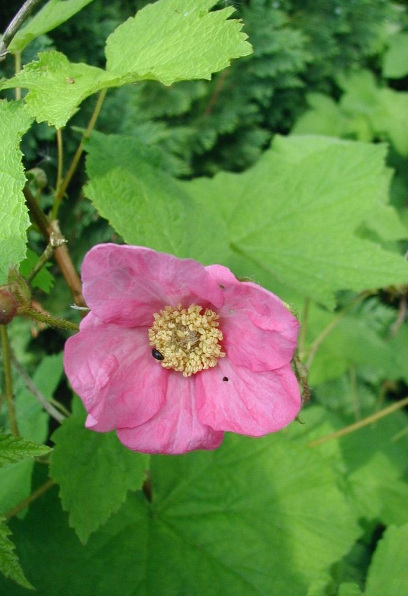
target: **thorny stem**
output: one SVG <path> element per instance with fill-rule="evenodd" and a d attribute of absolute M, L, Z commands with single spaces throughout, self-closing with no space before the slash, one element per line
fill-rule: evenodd
<path fill-rule="evenodd" d="M 42 0 L 27 0 L 20 9 L 16 15 L 12 20 L 6 29 L 2 38 L 0 42 L 0 61 L 4 60 L 8 52 L 7 48 L 18 31 L 24 22 L 31 12 Z"/>
<path fill-rule="evenodd" d="M 59 317 L 45 313 L 46 312 L 41 312 L 31 307 L 22 306 L 18 309 L 17 313 L 18 315 L 27 317 L 39 322 L 41 322 L 60 329 L 67 330 L 79 331 L 79 326 L 77 324 Z"/>
<path fill-rule="evenodd" d="M 19 436 L 13 397 L 12 375 L 11 368 L 10 350 L 7 329 L 7 325 L 0 325 L 2 351 L 4 370 L 5 392 L 8 408 L 9 419 L 11 431 L 15 436 Z"/>
<path fill-rule="evenodd" d="M 342 437 L 352 433 L 373 423 L 382 418 L 387 416 L 396 411 L 408 405 L 408 396 L 400 401 L 385 408 L 373 414 L 339 430 L 322 437 L 309 443 L 308 442 L 308 447 L 315 447 L 333 439 Z"/>
<path fill-rule="evenodd" d="M 40 391 L 36 386 L 32 379 L 21 365 L 13 354 L 11 354 L 11 360 L 14 366 L 23 380 L 27 388 L 39 402 L 42 406 L 49 414 L 49 415 L 61 424 L 66 417 L 53 406 Z"/>
<path fill-rule="evenodd" d="M 53 479 L 49 479 L 41 486 L 28 497 L 24 500 L 19 503 L 18 505 L 6 512 L 4 516 L 6 520 L 7 520 L 18 514 L 39 497 L 53 487 L 54 483 Z"/>
<path fill-rule="evenodd" d="M 100 93 L 92 115 L 85 132 L 82 138 L 65 177 L 60 186 L 58 187 L 53 208 L 53 217 L 57 217 L 60 204 L 68 186 L 75 172 L 84 149 L 84 141 L 89 138 L 98 118 L 102 105 L 106 95 L 107 89 L 103 89 Z"/>
<path fill-rule="evenodd" d="M 75 304 L 79 306 L 85 306 L 85 302 L 82 295 L 82 288 L 81 281 L 68 252 L 67 248 L 64 244 L 55 249 L 55 258 L 62 273 L 73 296 Z M 55 222 L 51 222 L 44 213 L 40 206 L 28 187 L 25 187 L 23 192 L 32 218 L 35 223 L 44 237 L 49 240 L 52 233 L 56 231 L 56 226 Z"/>
<path fill-rule="evenodd" d="M 309 370 L 314 359 L 316 353 L 321 344 L 324 340 L 329 334 L 337 325 L 346 314 L 359 302 L 368 296 L 370 293 L 369 291 L 365 291 L 360 294 L 348 305 L 339 313 L 321 333 L 314 341 L 311 346 L 309 355 L 306 364 L 306 366 Z"/>

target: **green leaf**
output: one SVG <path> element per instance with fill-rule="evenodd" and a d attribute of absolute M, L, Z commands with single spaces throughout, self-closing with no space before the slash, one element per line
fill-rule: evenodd
<path fill-rule="evenodd" d="M 0 285 L 7 281 L 9 265 L 17 265 L 25 256 L 25 250 L 27 238 L 26 231 L 29 225 L 29 218 L 22 190 L 25 184 L 24 170 L 21 162 L 22 154 L 19 148 L 19 143 L 23 134 L 28 130 L 31 120 L 25 112 L 23 104 L 19 102 L 8 102 L 3 99 L 0 103 L 0 135 L 3 149 L 0 153 L 0 189 L 1 203 L 0 226 Z"/>
<path fill-rule="evenodd" d="M 280 281 L 304 295 L 329 306 L 334 306 L 333 292 L 346 289 L 360 290 L 407 282 L 408 278 L 408 263 L 399 255 L 385 251 L 378 244 L 358 237 L 355 231 L 369 216 L 373 205 L 388 189 L 389 172 L 384 166 L 385 146 L 342 141 L 325 137 L 276 137 L 271 150 L 265 153 L 254 167 L 242 174 L 220 173 L 212 179 L 199 179 L 181 184 L 182 188 L 202 204 L 202 208 L 222 215 L 227 225 L 229 240 L 233 248 L 267 270 Z"/>
<path fill-rule="evenodd" d="M 399 528 L 393 527 L 389 527 L 385 532 L 375 551 L 368 575 L 364 596 L 392 596 L 408 594 L 408 575 L 406 571 L 408 564 L 408 554 L 406 546 L 408 539 L 408 523 Z"/>
<path fill-rule="evenodd" d="M 55 444 L 51 461 L 50 474 L 54 481 L 60 485 L 60 495 L 63 507 L 69 512 L 69 521 L 84 544 L 88 541 L 90 534 L 108 519 L 110 515 L 118 510 L 125 500 L 128 490 L 136 490 L 141 488 L 148 463 L 148 456 L 130 451 L 120 444 L 114 433 L 97 433 L 86 429 L 84 424 L 86 416 L 82 405 L 77 398 L 74 403 L 74 412 L 51 437 Z"/>
<path fill-rule="evenodd" d="M 360 589 L 358 585 L 353 583 L 354 584 L 348 583 L 344 583 L 340 585 L 340 590 L 339 588 L 338 596 L 363 596 L 363 594 Z"/>
<path fill-rule="evenodd" d="M 229 248 L 226 242 L 226 226 L 219 216 L 209 214 L 183 191 L 172 177 L 158 168 L 156 151 L 141 144 L 138 140 L 131 137 L 93 133 L 85 148 L 88 152 L 87 163 L 87 171 L 90 181 L 85 188 L 85 193 L 92 201 L 98 211 L 129 244 L 144 245 L 182 257 L 196 258 L 206 263 L 227 261 Z"/>
<path fill-rule="evenodd" d="M 211 73 L 216 72 L 228 66 L 231 59 L 247 55 L 252 51 L 245 34 L 240 32 L 243 24 L 236 20 L 227 20 L 234 9 L 228 8 L 208 13 L 207 10 L 216 3 L 212 0 L 161 0 L 147 6 L 116 29 L 107 40 L 106 52 L 108 60 L 107 70 L 80 63 L 70 63 L 65 55 L 56 51 L 41 53 L 38 61 L 27 64 L 23 70 L 11 79 L 2 83 L 0 89 L 23 87 L 30 90 L 25 99 L 28 112 L 40 122 L 45 121 L 58 128 L 62 127 L 77 110 L 80 103 L 90 95 L 100 90 L 148 79 L 155 79 L 168 85 L 175 81 L 210 77 Z M 69 2 L 58 2 L 58 6 Z"/>
<path fill-rule="evenodd" d="M 50 31 L 69 19 L 87 5 L 94 0 L 49 0 L 41 10 L 30 20 L 26 26 L 19 30 L 10 44 L 9 49 L 12 53 L 22 52 L 34 39 Z"/>
<path fill-rule="evenodd" d="M 16 391 L 16 411 L 19 431 L 22 437 L 36 443 L 41 443 L 46 441 L 48 435 L 49 417 L 35 397 L 25 388 Z M 31 460 L 7 465 L 0 469 L 0 511 L 7 511 L 29 496 L 31 489 L 31 479 L 35 461 Z M 51 398 L 60 380 L 62 373 L 62 354 L 57 354 L 44 357 L 33 375 L 33 382 L 47 399 Z"/>
<path fill-rule="evenodd" d="M 26 439 L 9 434 L 0 434 L 0 466 L 10 463 L 17 462 L 39 456 L 49 453 L 50 448 L 45 445 L 40 445 L 27 440 Z"/>
<path fill-rule="evenodd" d="M 93 93 L 110 86 L 117 86 L 120 82 L 117 76 L 111 74 L 99 68 L 80 63 L 70 63 L 64 54 L 54 50 L 39 54 L 39 60 L 26 65 L 22 71 L 11 79 L 0 84 L 0 88 L 4 89 L 8 88 L 21 87 L 29 89 L 29 93 L 25 97 L 27 112 L 41 122 L 46 121 L 51 125 L 59 128 L 65 125 L 69 118 L 75 114 L 81 102 Z"/>
<path fill-rule="evenodd" d="M 388 39 L 389 47 L 383 57 L 383 73 L 385 77 L 396 79 L 404 77 L 408 74 L 408 33 L 397 33 Z"/>
<path fill-rule="evenodd" d="M 35 276 L 30 282 L 33 287 L 39 288 L 45 292 L 49 293 L 53 286 L 54 282 L 54 277 L 47 269 L 50 265 L 47 263 Z M 19 271 L 21 275 L 26 276 L 30 273 L 40 258 L 38 256 L 35 252 L 28 248 L 26 258 L 20 264 Z"/>
<path fill-rule="evenodd" d="M 181 456 L 159 456 L 151 458 L 152 503 L 141 493 L 129 495 L 128 501 L 89 541 L 85 550 L 70 532 L 55 503 L 55 492 L 51 491 L 34 503 L 24 523 L 14 523 L 13 530 L 17 541 L 24 539 L 25 548 L 21 555 L 23 564 L 42 596 L 55 596 L 69 585 L 70 593 L 85 596 L 103 596 L 108 593 L 135 596 L 188 594 L 192 596 L 256 596 L 260 595 L 305 596 L 310 584 L 328 573 L 332 564 L 348 552 L 360 531 L 342 496 L 336 487 L 333 474 L 318 453 L 290 443 L 282 434 L 256 439 L 228 435 L 222 448 L 212 452 L 197 452 Z M 8 596 L 20 594 L 18 589 L 9 589 Z"/>
<path fill-rule="evenodd" d="M 25 588 L 34 589 L 32 585 L 28 581 L 25 576 L 18 560 L 17 556 L 14 551 L 14 546 L 9 538 L 11 532 L 5 523 L 3 518 L 0 517 L 0 571 L 7 577 L 18 583 Z"/>
<path fill-rule="evenodd" d="M 107 70 L 120 74 L 132 73 L 139 79 L 154 79 L 168 86 L 177 81 L 205 78 L 210 79 L 212 73 L 217 72 L 229 66 L 231 59 L 250 54 L 252 50 L 251 45 L 245 40 L 247 36 L 240 32 L 243 24 L 236 20 L 226 20 L 235 10 L 231 7 L 215 11 L 207 12 L 216 4 L 216 0 L 161 0 L 147 6 L 120 26 L 108 37 L 106 45 Z"/>

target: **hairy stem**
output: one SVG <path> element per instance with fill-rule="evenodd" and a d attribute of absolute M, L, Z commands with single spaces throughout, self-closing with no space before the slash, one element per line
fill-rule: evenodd
<path fill-rule="evenodd" d="M 15 410 L 13 396 L 13 391 L 11 365 L 10 350 L 7 328 L 7 325 L 0 325 L 1 340 L 4 371 L 5 390 L 5 394 L 7 402 L 9 419 L 11 431 L 15 436 L 19 436 Z"/>
<path fill-rule="evenodd" d="M 314 447 L 322 444 L 330 440 L 348 435 L 375 422 L 380 419 L 387 416 L 400 409 L 408 405 L 408 396 L 400 401 L 385 408 L 373 414 L 339 430 L 322 437 L 309 443 L 308 442 L 308 447 Z"/>
<path fill-rule="evenodd" d="M 58 156 L 57 177 L 56 186 L 57 192 L 62 182 L 63 160 L 63 149 L 62 132 L 61 128 L 56 130 L 57 142 Z"/>
<path fill-rule="evenodd" d="M 44 484 L 35 491 L 28 497 L 13 508 L 6 512 L 4 516 L 6 520 L 11 518 L 19 513 L 27 507 L 34 501 L 50 489 L 54 485 L 54 481 L 52 479 L 48 479 Z"/>
<path fill-rule="evenodd" d="M 17 310 L 18 315 L 30 318 L 36 321 L 41 322 L 46 324 L 60 329 L 67 330 L 79 331 L 79 326 L 77 324 L 59 317 L 42 312 L 41 312 L 31 307 L 22 306 Z"/>
<path fill-rule="evenodd" d="M 60 186 L 58 187 L 53 208 L 53 217 L 57 217 L 60 204 L 68 186 L 76 170 L 84 149 L 84 141 L 89 138 L 98 118 L 102 105 L 106 95 L 107 89 L 103 89 L 100 93 L 92 115 L 89 122 L 86 130 L 82 138 L 65 177 Z"/>
<path fill-rule="evenodd" d="M 42 0 L 26 0 L 26 1 L 12 20 L 6 29 L 2 38 L 0 42 L 0 61 L 4 59 L 8 52 L 7 49 L 15 35 L 31 12 Z"/>

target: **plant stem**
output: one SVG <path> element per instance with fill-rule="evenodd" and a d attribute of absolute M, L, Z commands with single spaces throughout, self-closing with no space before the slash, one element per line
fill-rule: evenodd
<path fill-rule="evenodd" d="M 352 424 L 330 434 L 308 443 L 308 447 L 315 447 L 333 439 L 348 435 L 375 422 L 380 419 L 408 405 L 408 396 L 400 401 L 385 408 L 375 413 Z"/>
<path fill-rule="evenodd" d="M 12 40 L 28 16 L 38 3 L 39 4 L 42 0 L 26 0 L 16 15 L 12 20 L 6 29 L 2 38 L 0 42 L 0 61 L 4 59 L 8 52 L 7 49 Z"/>
<path fill-rule="evenodd" d="M 304 304 L 303 316 L 302 317 L 299 338 L 299 351 L 300 357 L 303 357 L 305 346 L 306 333 L 307 325 L 307 321 L 310 308 L 310 304 L 311 302 L 310 298 L 306 298 Z"/>
<path fill-rule="evenodd" d="M 0 325 L 1 340 L 4 370 L 5 392 L 8 408 L 9 419 L 11 431 L 15 436 L 19 436 L 13 397 L 12 375 L 11 368 L 10 349 L 7 329 L 7 325 Z"/>
<path fill-rule="evenodd" d="M 52 214 L 55 219 L 57 216 L 60 204 L 68 186 L 75 172 L 83 152 L 84 141 L 89 138 L 98 118 L 102 105 L 106 95 L 107 89 L 103 89 L 100 93 L 92 115 L 75 154 L 73 158 L 67 173 L 61 185 L 57 188 Z"/>
<path fill-rule="evenodd" d="M 34 396 L 48 413 L 52 417 L 56 420 L 61 424 L 66 417 L 53 406 L 40 391 L 36 386 L 31 378 L 15 357 L 14 354 L 11 354 L 11 360 L 14 366 L 23 380 L 27 388 Z"/>
<path fill-rule="evenodd" d="M 365 291 L 360 294 L 348 305 L 339 313 L 321 333 L 312 344 L 308 358 L 306 364 L 306 366 L 309 370 L 314 359 L 316 353 L 321 344 L 324 340 L 329 334 L 337 325 L 346 314 L 359 302 L 368 296 L 371 292 Z"/>
<path fill-rule="evenodd" d="M 62 129 L 57 129 L 56 132 L 57 139 L 58 157 L 57 176 L 56 187 L 57 191 L 62 182 L 63 160 L 63 150 L 62 133 Z"/>
<path fill-rule="evenodd" d="M 16 52 L 14 56 L 15 62 L 15 74 L 18 74 L 21 70 L 21 54 L 20 52 Z M 16 86 L 15 91 L 15 97 L 16 101 L 21 99 L 21 88 Z"/>
<path fill-rule="evenodd" d="M 31 307 L 24 306 L 19 308 L 17 312 L 18 315 L 27 317 L 32 319 L 49 325 L 53 327 L 59 328 L 64 330 L 68 330 L 79 331 L 79 325 L 70 321 L 39 311 Z"/>
<path fill-rule="evenodd" d="M 47 491 L 54 486 L 54 481 L 51 479 L 49 479 L 41 486 L 28 497 L 13 508 L 6 512 L 4 516 L 6 520 L 7 520 L 21 512 L 23 510 L 34 501 Z"/>
<path fill-rule="evenodd" d="M 70 257 L 69 253 L 65 244 L 64 244 L 55 249 L 55 258 L 62 273 L 73 296 L 75 304 L 79 306 L 85 306 L 85 302 L 82 295 L 82 286 L 81 281 Z M 40 206 L 28 187 L 25 187 L 23 192 L 25 196 L 27 205 L 29 209 L 32 219 L 35 223 L 44 237 L 49 241 L 51 235 L 55 230 L 56 226 L 55 222 L 50 222 L 42 210 Z"/>

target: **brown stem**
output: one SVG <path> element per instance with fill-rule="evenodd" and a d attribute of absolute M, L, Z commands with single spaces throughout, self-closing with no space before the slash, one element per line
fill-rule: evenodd
<path fill-rule="evenodd" d="M 11 366 L 9 341 L 8 338 L 7 325 L 0 325 L 0 329 L 4 372 L 5 392 L 8 408 L 9 419 L 11 431 L 15 436 L 19 436 L 18 428 L 14 404 Z"/>
<path fill-rule="evenodd" d="M 6 512 L 4 516 L 6 520 L 7 520 L 21 512 L 23 510 L 34 501 L 47 491 L 54 485 L 54 481 L 52 479 L 48 479 L 45 483 L 24 500 L 19 503 L 18 505 Z"/>
<path fill-rule="evenodd" d="M 79 306 L 86 306 L 82 293 L 82 288 L 81 281 L 68 252 L 66 245 L 64 244 L 55 249 L 55 259 L 71 291 L 75 303 Z M 44 213 L 33 195 L 29 189 L 25 186 L 24 193 L 26 202 L 33 220 L 46 240 L 50 241 L 51 234 L 55 232 L 55 223 L 50 221 Z"/>
<path fill-rule="evenodd" d="M 208 116 L 212 113 L 224 86 L 227 78 L 229 75 L 229 69 L 225 69 L 227 70 L 222 71 L 218 79 L 217 83 L 213 92 L 209 99 L 207 106 L 202 115 L 204 116 Z"/>
<path fill-rule="evenodd" d="M 42 0 L 27 0 L 20 9 L 16 15 L 12 20 L 8 26 L 0 42 L 0 61 L 4 59 L 8 52 L 7 49 L 12 40 L 28 16 L 38 3 L 39 4 Z"/>

